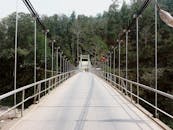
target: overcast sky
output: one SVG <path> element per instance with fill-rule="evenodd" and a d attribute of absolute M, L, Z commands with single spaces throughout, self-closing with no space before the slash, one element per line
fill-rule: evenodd
<path fill-rule="evenodd" d="M 42 15 L 43 14 L 45 14 L 49 16 L 55 14 L 65 14 L 69 16 L 72 12 L 73 11 L 74 11 L 78 14 L 84 14 L 88 16 L 92 15 L 93 16 L 94 16 L 99 13 L 101 13 L 108 10 L 109 6 L 112 2 L 112 0 L 30 0 L 37 12 Z M 0 7 L 0 18 L 4 17 L 11 13 L 15 11 L 16 7 L 17 0 L 1 0 Z M 18 10 L 21 12 L 28 12 L 22 1 L 23 0 L 18 0 L 19 5 Z M 118 0 L 121 2 L 122 2 L 122 0 Z M 125 0 L 127 1 L 129 0 Z"/>

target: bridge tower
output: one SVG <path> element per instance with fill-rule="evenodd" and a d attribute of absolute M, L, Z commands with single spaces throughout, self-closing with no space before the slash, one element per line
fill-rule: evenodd
<path fill-rule="evenodd" d="M 91 68 L 91 64 L 90 55 L 80 55 L 79 68 L 79 70 L 84 71 L 89 71 Z"/>

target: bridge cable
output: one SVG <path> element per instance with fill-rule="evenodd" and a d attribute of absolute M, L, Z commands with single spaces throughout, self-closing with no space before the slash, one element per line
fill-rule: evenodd
<path fill-rule="evenodd" d="M 35 18 L 40 25 L 44 31 L 48 31 L 47 30 L 45 26 L 42 22 L 38 14 L 29 0 L 22 0 L 32 15 L 34 18 L 35 16 Z"/>

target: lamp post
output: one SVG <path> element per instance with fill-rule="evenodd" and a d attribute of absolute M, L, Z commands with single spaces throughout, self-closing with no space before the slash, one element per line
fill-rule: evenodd
<path fill-rule="evenodd" d="M 67 75 L 68 77 L 67 71 L 68 67 L 67 69 L 68 65 L 68 59 L 66 59 L 66 81 L 67 79 Z"/>
<path fill-rule="evenodd" d="M 104 63 L 104 76 L 106 80 L 106 67 L 107 57 Z M 105 57 L 106 57 L 106 56 L 105 55 Z"/>
<path fill-rule="evenodd" d="M 45 32 L 45 79 L 47 79 L 47 35 L 49 31 L 50 30 L 45 30 L 44 34 Z M 47 82 L 45 82 L 45 91 L 47 87 Z M 46 95 L 46 90 L 45 93 Z"/>
<path fill-rule="evenodd" d="M 16 0 L 16 21 L 15 34 L 15 57 L 14 70 L 14 90 L 16 90 L 17 75 L 17 54 L 18 42 L 17 37 L 18 39 L 18 0 Z M 16 104 L 16 94 L 14 94 L 14 107 Z"/>
<path fill-rule="evenodd" d="M 108 71 L 107 75 L 107 79 L 108 79 L 110 75 L 109 70 L 110 72 L 110 67 L 109 69 L 110 65 L 110 58 L 109 60 L 110 56 L 110 54 L 109 56 L 110 52 L 108 52 L 107 57 L 108 57 L 107 66 L 107 73 Z"/>
<path fill-rule="evenodd" d="M 157 0 L 155 0 L 155 88 L 157 91 L 158 85 L 158 81 L 157 83 L 158 78 L 158 74 L 157 70 L 158 66 L 158 61 L 157 57 L 158 59 L 158 53 L 157 55 L 158 51 L 157 53 L 158 43 L 158 31 L 157 33 L 158 29 L 158 25 L 157 20 L 158 18 L 157 13 L 158 9 L 157 4 Z M 155 106 L 157 109 L 158 105 L 158 101 L 157 92 L 155 92 Z M 158 113 L 156 108 L 155 111 L 155 117 L 158 117 Z"/>
<path fill-rule="evenodd" d="M 64 73 L 64 78 L 66 81 L 66 60 L 68 59 L 64 58 L 64 71 L 65 75 Z"/>
<path fill-rule="evenodd" d="M 63 81 L 65 78 L 65 60 L 66 56 L 64 54 L 63 59 Z"/>
<path fill-rule="evenodd" d="M 113 51 L 113 67 L 114 71 L 113 72 L 115 76 L 115 57 L 116 59 L 115 54 L 115 49 L 117 48 L 114 48 Z"/>
<path fill-rule="evenodd" d="M 69 64 L 70 60 L 68 60 L 67 65 L 67 70 L 69 73 Z"/>
<path fill-rule="evenodd" d="M 107 55 L 106 54 L 107 59 L 105 65 L 105 76 L 107 81 L 107 75 L 108 77 L 107 72 L 108 62 L 109 60 Z"/>
<path fill-rule="evenodd" d="M 54 46 L 55 40 L 53 40 L 52 43 L 52 78 L 54 75 Z"/>
<path fill-rule="evenodd" d="M 62 56 L 63 52 L 60 52 L 60 74 L 62 73 Z M 60 78 L 59 76 L 60 81 L 59 84 L 62 80 L 62 77 L 64 76 L 60 75 Z"/>
<path fill-rule="evenodd" d="M 110 73 L 110 78 L 109 76 L 110 80 L 111 83 L 112 78 L 112 51 L 110 51 L 110 69 L 109 67 L 110 71 L 109 69 Z"/>
<path fill-rule="evenodd" d="M 65 66 L 66 78 L 67 80 L 67 65 L 68 59 L 66 58 L 65 62 Z"/>
<path fill-rule="evenodd" d="M 63 52 L 60 52 L 60 73 L 62 73 L 62 56 Z"/>
<path fill-rule="evenodd" d="M 136 56 L 137 60 L 137 64 L 136 62 L 137 66 L 137 76 L 136 74 L 137 78 L 137 83 L 139 83 L 139 17 L 136 16 L 136 54 L 137 58 Z M 139 97 L 139 86 L 137 86 L 137 97 Z M 139 105 L 139 98 L 137 98 L 137 102 Z"/>
<path fill-rule="evenodd" d="M 66 73 L 68 70 L 68 59 L 66 59 Z"/>
<path fill-rule="evenodd" d="M 136 18 L 136 63 L 137 61 L 136 65 L 137 69 L 136 67 L 137 71 L 136 78 L 137 79 L 137 83 L 139 83 L 139 18 L 143 16 L 135 14 L 134 14 L 133 18 Z M 137 86 L 137 102 L 139 105 L 139 97 L 138 99 L 139 95 L 139 86 Z"/>
<path fill-rule="evenodd" d="M 37 67 L 37 18 L 35 15 L 34 20 L 34 83 L 36 83 L 37 79 L 37 69 L 36 71 Z M 36 86 L 34 86 L 34 94 L 36 94 Z"/>
<path fill-rule="evenodd" d="M 120 78 L 121 76 L 121 40 L 118 40 L 118 44 L 119 52 L 119 58 L 118 67 L 119 65 L 118 70 L 119 76 Z M 120 80 L 120 79 L 119 77 L 119 82 L 118 80 L 119 83 L 119 87 L 121 85 Z M 121 89 L 121 88 L 122 87 L 118 88 Z M 122 88 L 122 90 L 123 90 L 123 89 Z"/>
<path fill-rule="evenodd" d="M 66 56 L 64 54 L 63 59 L 63 73 L 65 73 L 65 60 Z"/>
<path fill-rule="evenodd" d="M 58 75 L 58 71 L 59 67 L 58 68 L 59 62 L 59 51 L 60 47 L 57 47 L 56 62 L 56 72 Z"/>
<path fill-rule="evenodd" d="M 128 79 L 128 35 L 129 31 L 127 29 L 126 34 L 126 79 Z M 126 82 L 126 95 L 127 93 L 128 84 L 126 80 Z"/>
<path fill-rule="evenodd" d="M 118 66 L 119 76 L 121 76 L 121 71 L 120 73 L 121 69 L 121 42 L 122 41 L 118 40 L 118 43 L 119 47 L 118 45 L 119 49 L 119 63 L 118 61 L 119 65 L 118 64 L 119 68 Z"/>
<path fill-rule="evenodd" d="M 77 65 L 79 62 L 79 37 L 80 33 L 78 31 L 77 36 Z"/>
<path fill-rule="evenodd" d="M 126 32 L 126 79 L 128 79 L 128 32 Z"/>

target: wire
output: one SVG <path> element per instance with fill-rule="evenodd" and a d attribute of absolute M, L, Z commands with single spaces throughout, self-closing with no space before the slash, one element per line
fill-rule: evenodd
<path fill-rule="evenodd" d="M 144 1 L 143 5 L 141 7 L 138 11 L 136 15 L 138 15 L 135 17 L 139 17 L 148 6 L 151 1 L 152 0 L 148 0 Z"/>
<path fill-rule="evenodd" d="M 29 0 L 23 0 L 24 3 L 30 12 L 31 14 L 37 21 L 44 31 L 48 31 L 47 30 L 45 26 L 42 22 L 38 14 Z"/>
<path fill-rule="evenodd" d="M 134 15 L 130 24 L 129 24 L 126 30 L 126 31 L 130 30 L 130 29 L 136 22 L 136 18 L 138 18 L 145 10 L 148 6 L 152 0 L 145 0 L 144 2 L 139 9 L 135 15 L 135 18 Z M 124 37 L 126 32 L 123 32 L 119 34 L 119 39 L 122 39 L 123 35 Z"/>

